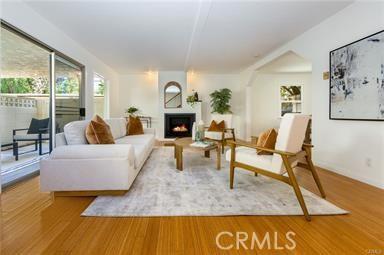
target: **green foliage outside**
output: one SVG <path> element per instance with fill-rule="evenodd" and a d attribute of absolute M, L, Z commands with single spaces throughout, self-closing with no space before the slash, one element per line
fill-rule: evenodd
<path fill-rule="evenodd" d="M 49 94 L 49 82 L 47 78 L 40 77 L 38 78 L 1 78 L 0 86 L 0 93 L 17 94 Z M 79 94 L 79 83 L 77 79 L 65 77 L 58 77 L 56 80 L 56 94 Z"/>
<path fill-rule="evenodd" d="M 1 81 L 1 93 L 2 93 L 22 94 L 27 93 L 33 93 L 34 79 L 30 78 L 2 78 Z"/>
<path fill-rule="evenodd" d="M 94 94 L 97 95 L 104 95 L 105 90 L 105 86 L 104 82 L 100 81 L 99 83 L 95 84 L 94 89 Z"/>
<path fill-rule="evenodd" d="M 56 80 L 56 94 L 79 94 L 79 84 L 78 80 L 72 78 L 62 77 L 58 77 Z"/>
<path fill-rule="evenodd" d="M 231 109 L 231 105 L 229 103 L 230 100 L 232 95 L 232 91 L 227 88 L 223 88 L 225 89 L 216 90 L 212 93 L 210 94 L 211 100 L 212 113 L 217 113 L 221 114 L 232 113 Z"/>

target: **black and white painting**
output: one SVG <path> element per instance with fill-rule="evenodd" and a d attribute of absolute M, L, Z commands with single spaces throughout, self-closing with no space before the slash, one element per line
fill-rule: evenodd
<path fill-rule="evenodd" d="M 382 31 L 337 49 L 330 52 L 330 119 L 370 120 L 384 120 L 384 31 Z"/>

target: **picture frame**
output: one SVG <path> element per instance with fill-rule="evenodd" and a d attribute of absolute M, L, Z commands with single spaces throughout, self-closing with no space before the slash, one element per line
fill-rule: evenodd
<path fill-rule="evenodd" d="M 384 121 L 384 30 L 375 33 L 333 50 L 329 54 L 329 119 L 334 120 L 382 121 Z"/>

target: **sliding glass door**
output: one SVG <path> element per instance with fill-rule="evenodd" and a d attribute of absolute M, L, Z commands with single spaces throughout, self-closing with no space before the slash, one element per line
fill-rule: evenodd
<path fill-rule="evenodd" d="M 81 68 L 60 57 L 56 56 L 55 59 L 55 101 L 55 112 L 56 132 L 63 132 L 63 128 L 67 123 L 81 119 L 82 99 L 81 101 L 82 81 L 82 73 Z"/>
<path fill-rule="evenodd" d="M 54 137 L 57 132 L 62 132 L 65 124 L 82 118 L 85 113 L 83 106 L 84 87 L 83 66 L 71 59 L 9 25 L 1 21 L 0 52 L 1 61 L 0 106 L 0 118 L 1 170 L 2 184 L 9 183 L 38 171 L 40 160 L 47 155 L 54 146 Z"/>

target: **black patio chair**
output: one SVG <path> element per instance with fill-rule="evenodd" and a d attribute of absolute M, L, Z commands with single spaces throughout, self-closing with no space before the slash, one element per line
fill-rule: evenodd
<path fill-rule="evenodd" d="M 50 121 L 49 118 L 43 119 L 38 119 L 32 118 L 29 128 L 15 129 L 13 131 L 13 154 L 16 161 L 18 160 L 20 155 L 32 152 L 39 150 L 39 155 L 47 154 L 49 152 L 43 153 L 42 148 L 42 142 L 49 140 L 49 125 Z M 19 152 L 19 146 L 18 141 L 33 141 L 35 144 L 35 148 L 36 149 L 20 153 Z M 17 134 L 18 131 L 26 131 L 27 129 L 27 134 Z"/>

